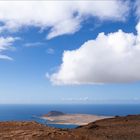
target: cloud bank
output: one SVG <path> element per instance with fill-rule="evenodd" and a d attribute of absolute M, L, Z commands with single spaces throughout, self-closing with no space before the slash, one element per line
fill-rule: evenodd
<path fill-rule="evenodd" d="M 101 1 L 92 0 L 94 1 L 0 1 L 0 20 L 1 24 L 0 28 L 0 32 L 2 32 L 6 30 L 13 31 L 17 31 L 23 27 L 33 26 L 38 27 L 42 29 L 49 29 L 49 34 L 47 35 L 47 39 L 50 39 L 57 36 L 65 34 L 70 34 L 74 33 L 80 29 L 82 25 L 80 24 L 89 17 L 94 17 L 99 19 L 100 20 L 106 20 L 123 21 L 125 20 L 129 12 L 129 2 L 124 1 L 120 0 L 106 1 L 99 2 Z"/>
<path fill-rule="evenodd" d="M 85 42 L 79 49 L 71 51 L 65 51 L 63 55 L 62 63 L 58 71 L 57 72 L 50 75 L 50 79 L 53 83 L 58 85 L 61 84 L 93 84 L 114 83 L 122 83 L 138 81 L 140 80 L 140 21 L 136 27 L 137 32 L 137 36 L 132 33 L 126 33 L 121 30 L 118 30 L 118 32 L 110 33 L 106 35 L 103 33 L 99 33 L 99 34 L 96 39 Z"/>

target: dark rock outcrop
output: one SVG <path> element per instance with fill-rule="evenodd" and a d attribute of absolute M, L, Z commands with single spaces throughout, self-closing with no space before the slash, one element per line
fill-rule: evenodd
<path fill-rule="evenodd" d="M 43 116 L 50 117 L 55 116 L 66 115 L 62 112 L 58 111 L 51 111 L 47 114 Z"/>

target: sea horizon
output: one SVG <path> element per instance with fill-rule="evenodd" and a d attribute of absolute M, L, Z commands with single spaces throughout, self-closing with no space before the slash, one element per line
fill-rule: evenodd
<path fill-rule="evenodd" d="M 69 114 L 73 113 L 78 114 L 78 113 L 85 114 L 103 115 L 112 116 L 119 115 L 121 116 L 139 114 L 140 112 L 140 104 L 0 104 L 0 113 L 1 111 L 0 117 L 0 121 L 5 119 L 1 116 L 7 115 L 8 116 L 9 114 L 8 120 L 10 119 L 10 115 L 12 114 L 11 118 L 12 117 L 15 117 L 15 120 L 18 119 L 14 116 L 17 116 L 24 115 L 24 117 L 21 119 L 23 119 L 23 121 L 25 116 L 25 121 L 27 119 L 26 116 L 33 115 L 39 116 L 44 115 L 51 111 L 60 111 Z M 5 120 L 7 120 L 6 117 Z"/>

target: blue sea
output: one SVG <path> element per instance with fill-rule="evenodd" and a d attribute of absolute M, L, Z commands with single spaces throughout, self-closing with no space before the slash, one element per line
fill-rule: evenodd
<path fill-rule="evenodd" d="M 77 126 L 73 125 L 65 125 L 47 124 L 47 122 L 38 118 L 43 115 L 48 113 L 48 112 L 53 110 L 58 111 L 60 111 L 66 113 L 78 113 L 89 114 L 102 115 L 113 116 L 117 115 L 122 116 L 136 114 L 140 114 L 140 104 L 138 105 L 127 104 L 123 105 L 113 104 L 106 104 L 102 105 L 97 104 L 87 105 L 78 105 L 72 104 L 74 105 L 0 105 L 0 121 L 33 121 L 31 120 L 41 123 L 46 124 L 50 126 L 61 128 L 73 128 Z M 35 116 L 37 117 L 34 117 Z"/>

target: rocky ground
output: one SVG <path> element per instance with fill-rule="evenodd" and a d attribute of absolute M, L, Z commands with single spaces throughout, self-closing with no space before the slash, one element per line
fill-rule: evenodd
<path fill-rule="evenodd" d="M 0 122 L 0 140 L 140 140 L 140 115 L 134 115 L 132 116 L 122 117 L 118 117 L 107 119 L 100 120 L 89 124 L 84 126 L 79 127 L 74 129 L 58 129 L 49 127 L 39 124 L 35 122 Z"/>

